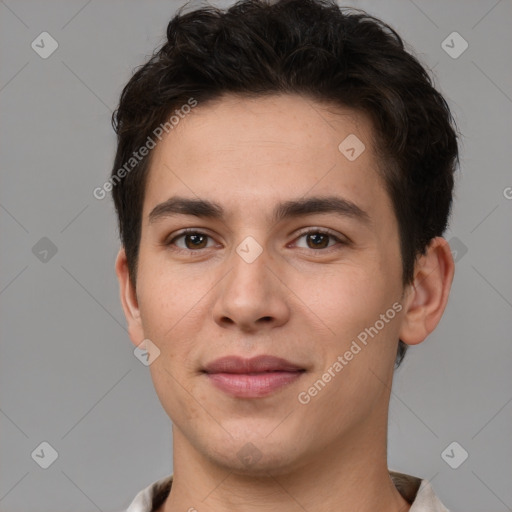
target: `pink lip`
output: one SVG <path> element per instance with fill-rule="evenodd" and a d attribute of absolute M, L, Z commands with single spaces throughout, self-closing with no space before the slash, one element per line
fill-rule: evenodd
<path fill-rule="evenodd" d="M 265 355 L 246 359 L 234 356 L 224 357 L 216 360 L 205 367 L 204 371 L 209 379 L 216 387 L 225 392 L 236 397 L 252 398 L 263 397 L 297 380 L 305 370 L 290 362 L 280 358 Z"/>

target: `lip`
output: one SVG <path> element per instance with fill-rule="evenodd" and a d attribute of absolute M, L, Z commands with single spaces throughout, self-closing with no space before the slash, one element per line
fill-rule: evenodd
<path fill-rule="evenodd" d="M 207 365 L 203 371 L 211 383 L 219 389 L 230 395 L 241 398 L 257 398 L 266 396 L 296 381 L 304 373 L 305 369 L 284 359 L 267 355 L 263 355 L 247 359 L 236 356 L 229 356 L 220 358 Z"/>

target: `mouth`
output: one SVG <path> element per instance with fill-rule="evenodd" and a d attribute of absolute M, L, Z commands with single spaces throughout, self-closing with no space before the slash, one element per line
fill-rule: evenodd
<path fill-rule="evenodd" d="M 232 396 L 240 398 L 258 398 L 267 396 L 298 380 L 306 370 L 299 366 L 284 359 L 271 356 L 264 355 L 247 359 L 235 356 L 224 357 L 216 360 L 206 366 L 203 371 L 210 383 L 222 391 Z"/>

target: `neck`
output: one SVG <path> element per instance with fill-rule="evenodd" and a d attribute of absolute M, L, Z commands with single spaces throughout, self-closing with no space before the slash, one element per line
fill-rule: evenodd
<path fill-rule="evenodd" d="M 180 430 L 174 427 L 174 473 L 172 491 L 163 506 L 158 512 L 196 511 L 221 512 L 255 512 L 275 511 L 290 512 L 300 510 L 351 512 L 355 510 L 362 512 L 406 512 L 411 507 L 395 488 L 388 471 L 386 451 L 387 417 L 384 427 L 376 432 L 374 423 L 372 431 L 364 432 L 362 427 L 339 442 L 339 446 L 328 446 L 323 453 L 318 453 L 290 470 L 255 475 L 239 474 L 228 468 L 221 467 L 203 457 L 193 448 Z"/>

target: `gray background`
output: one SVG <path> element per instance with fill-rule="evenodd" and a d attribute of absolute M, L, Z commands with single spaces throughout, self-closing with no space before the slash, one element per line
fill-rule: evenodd
<path fill-rule="evenodd" d="M 163 40 L 166 24 L 181 1 L 26 1 L 0 0 L 0 120 L 1 167 L 0 214 L 1 245 L 0 306 L 1 310 L 0 405 L 0 512 L 118 511 L 127 506 L 138 490 L 172 471 L 171 423 L 157 401 L 147 368 L 136 359 L 125 328 L 113 266 L 119 243 L 111 199 L 95 200 L 91 191 L 104 183 L 113 160 L 115 141 L 109 117 L 130 74 Z M 353 3 L 393 25 L 434 73 L 437 85 L 447 97 L 464 136 L 454 211 L 448 237 L 459 248 L 451 300 L 441 324 L 427 342 L 411 349 L 395 378 L 390 412 L 389 463 L 392 468 L 429 479 L 443 502 L 453 511 L 484 512 L 512 510 L 512 429 L 511 342 L 512 323 L 511 222 L 512 200 L 511 150 L 512 74 L 510 65 L 512 6 L 511 0 L 461 1 L 396 0 Z M 42 31 L 48 31 L 60 46 L 48 59 L 42 59 L 30 46 Z M 470 455 L 458 469 L 452 469 L 440 455 L 452 441 L 457 441 Z M 47 469 L 42 469 L 30 454 L 45 440 L 58 452 L 58 459 Z M 467 50 L 456 59 L 447 54 L 440 44 L 455 30 L 470 44 Z M 42 237 L 50 239 L 58 251 L 43 253 L 48 244 Z M 448 44 L 460 50 L 460 41 Z M 220 7 L 232 2 L 213 2 Z"/>

